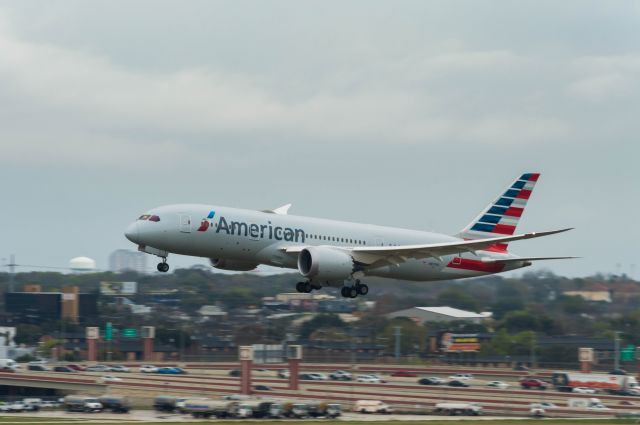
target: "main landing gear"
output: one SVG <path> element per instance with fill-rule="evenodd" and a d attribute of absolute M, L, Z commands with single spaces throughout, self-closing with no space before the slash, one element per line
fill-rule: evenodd
<path fill-rule="evenodd" d="M 163 258 L 162 262 L 158 263 L 157 268 L 158 271 L 164 273 L 168 272 L 170 268 L 168 263 L 166 262 L 166 258 Z"/>
<path fill-rule="evenodd" d="M 358 279 L 355 284 L 351 286 L 343 286 L 341 290 L 341 295 L 346 298 L 355 298 L 359 295 L 364 295 L 368 294 L 369 289 L 367 285 L 361 283 Z"/>
<path fill-rule="evenodd" d="M 299 282 L 296 284 L 296 288 L 297 292 L 304 293 L 310 293 L 315 288 L 309 283 L 311 282 Z"/>

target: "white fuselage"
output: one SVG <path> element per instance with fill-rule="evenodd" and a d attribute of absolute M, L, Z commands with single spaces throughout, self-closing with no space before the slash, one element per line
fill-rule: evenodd
<path fill-rule="evenodd" d="M 297 256 L 284 252 L 284 248 L 299 246 L 303 247 L 324 246 L 349 249 L 355 247 L 392 246 L 454 242 L 462 239 L 442 234 L 380 226 L 224 207 L 194 204 L 180 204 L 160 207 L 150 211 L 143 216 L 156 216 L 159 220 L 140 219 L 131 224 L 126 232 L 127 238 L 138 245 L 142 251 L 165 257 L 169 253 L 241 262 L 258 265 L 262 264 L 293 269 L 297 269 Z M 492 263 L 483 263 L 482 258 L 517 258 L 505 252 L 477 251 L 478 252 L 419 259 L 410 259 L 397 265 L 387 265 L 363 270 L 365 275 L 420 281 L 451 279 L 489 274 L 510 270 L 525 266 L 526 262 Z"/>

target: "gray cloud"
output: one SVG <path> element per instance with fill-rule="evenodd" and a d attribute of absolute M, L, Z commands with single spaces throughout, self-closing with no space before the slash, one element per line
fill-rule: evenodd
<path fill-rule="evenodd" d="M 120 232 L 131 218 L 154 205 L 180 201 L 210 202 L 263 209 L 294 200 L 297 213 L 455 233 L 519 171 L 541 171 L 545 174 L 523 224 L 528 231 L 575 224 L 580 230 L 553 240 L 519 244 L 517 252 L 586 255 L 588 263 L 548 264 L 556 271 L 580 275 L 636 262 L 634 250 L 639 232 L 631 213 L 640 206 L 633 195 L 639 180 L 635 172 L 640 56 L 637 46 L 639 9 L 635 3 L 561 2 L 356 2 L 352 3 L 244 2 L 129 2 L 126 10 L 111 2 L 24 2 L 0 2 L 0 177 L 12 183 L 5 193 L 15 203 L 0 214 L 7 227 L 0 251 L 34 257 L 33 262 L 58 263 L 80 251 L 103 262 L 110 250 L 127 245 Z M 45 202 L 52 225 L 30 228 Z M 620 247 L 603 253 L 602 245 Z M 69 235 L 69 227 L 83 230 Z"/>

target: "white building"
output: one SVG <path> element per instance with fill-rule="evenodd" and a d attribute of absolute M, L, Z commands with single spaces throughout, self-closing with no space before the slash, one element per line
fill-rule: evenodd
<path fill-rule="evenodd" d="M 415 307 L 390 313 L 385 316 L 389 318 L 404 317 L 409 318 L 419 323 L 432 322 L 467 321 L 474 323 L 479 323 L 492 317 L 492 312 L 486 312 L 476 313 L 445 306 L 439 307 Z"/>
<path fill-rule="evenodd" d="M 147 261 L 147 255 L 141 252 L 125 249 L 119 249 L 112 252 L 109 257 L 109 270 L 115 272 L 134 271 L 140 274 L 144 274 L 146 271 Z"/>

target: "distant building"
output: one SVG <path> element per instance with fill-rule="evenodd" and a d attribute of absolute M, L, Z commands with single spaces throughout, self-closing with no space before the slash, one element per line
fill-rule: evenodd
<path fill-rule="evenodd" d="M 24 323 L 39 323 L 50 320 L 58 320 L 66 318 L 74 322 L 78 322 L 95 317 L 98 313 L 97 304 L 97 294 L 91 293 L 79 293 L 76 287 L 64 287 L 64 292 L 8 292 L 4 293 L 5 308 L 6 312 L 17 320 Z"/>
<path fill-rule="evenodd" d="M 389 318 L 404 317 L 412 319 L 418 323 L 433 322 L 466 321 L 473 323 L 479 323 L 492 317 L 492 313 L 488 312 L 476 313 L 445 306 L 439 307 L 415 307 L 390 313 L 385 316 Z"/>
<path fill-rule="evenodd" d="M 606 290 L 602 291 L 584 290 L 582 291 L 564 291 L 562 295 L 571 296 L 576 296 L 580 297 L 586 301 L 595 302 L 603 302 L 610 303 L 612 302 L 611 295 L 610 291 Z"/>
<path fill-rule="evenodd" d="M 146 271 L 146 261 L 147 257 L 145 253 L 126 249 L 119 249 L 112 252 L 109 257 L 109 270 L 115 272 L 135 271 L 140 274 L 144 274 Z"/>
<path fill-rule="evenodd" d="M 202 316 L 210 318 L 226 318 L 228 313 L 220 307 L 215 305 L 203 305 L 197 312 Z"/>

